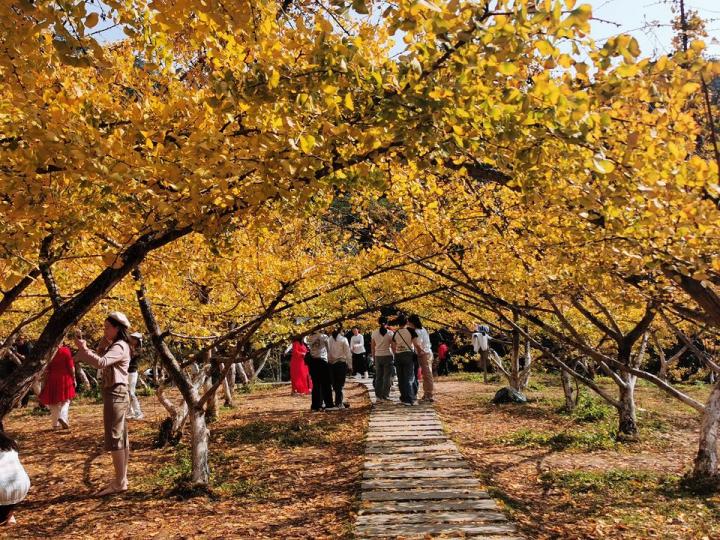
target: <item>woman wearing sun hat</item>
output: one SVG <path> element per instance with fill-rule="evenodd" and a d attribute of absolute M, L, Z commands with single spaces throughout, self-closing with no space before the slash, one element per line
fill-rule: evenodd
<path fill-rule="evenodd" d="M 115 474 L 115 479 L 97 495 L 104 496 L 128 490 L 127 469 L 129 457 L 129 445 L 126 421 L 126 415 L 129 403 L 128 394 L 128 371 L 131 357 L 128 331 L 131 324 L 125 314 L 117 311 L 108 314 L 104 324 L 104 336 L 98 347 L 98 352 L 89 350 L 84 339 L 77 338 L 76 343 L 78 351 L 77 358 L 103 371 L 102 377 L 103 409 L 105 450 L 111 452 Z"/>

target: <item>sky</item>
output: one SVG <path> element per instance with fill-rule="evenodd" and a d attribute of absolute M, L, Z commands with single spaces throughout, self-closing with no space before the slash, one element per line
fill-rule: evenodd
<path fill-rule="evenodd" d="M 669 53 L 671 49 L 672 31 L 670 23 L 674 15 L 671 10 L 671 3 L 667 0 L 584 0 L 593 6 L 593 17 L 621 25 L 605 23 L 596 20 L 592 21 L 592 37 L 601 42 L 608 38 L 621 33 L 630 33 L 637 39 L 641 47 L 642 55 L 654 57 Z M 709 54 L 720 58 L 720 0 L 686 0 L 686 8 L 699 11 L 701 17 L 707 21 L 708 38 L 705 39 Z"/>
<path fill-rule="evenodd" d="M 672 36 L 671 21 L 674 15 L 671 10 L 671 2 L 667 0 L 578 0 L 577 4 L 588 3 L 593 6 L 593 17 L 609 22 L 592 21 L 592 37 L 601 43 L 608 38 L 621 33 L 630 33 L 638 40 L 643 56 L 657 57 L 670 52 Z M 709 35 L 706 41 L 710 55 L 720 58 L 720 0 L 686 0 L 687 9 L 696 9 L 706 21 Z M 98 35 L 99 41 L 113 41 L 124 37 L 121 29 L 117 27 Z"/>

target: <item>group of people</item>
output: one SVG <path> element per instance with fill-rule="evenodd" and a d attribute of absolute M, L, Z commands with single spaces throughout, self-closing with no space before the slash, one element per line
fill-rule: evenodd
<path fill-rule="evenodd" d="M 38 395 L 38 402 L 50 410 L 52 429 L 70 429 L 69 414 L 70 403 L 76 397 L 77 382 L 75 366 L 72 351 L 67 344 L 63 343 L 58 349 L 45 371 L 44 383 L 40 385 L 42 389 Z M 128 409 L 126 419 L 143 419 L 144 417 L 136 391 L 138 380 L 138 366 L 140 353 L 142 346 L 142 334 L 137 332 L 128 335 L 128 344 L 130 352 L 130 361 L 127 370 Z M 102 367 L 98 373 L 99 380 L 103 379 Z"/>
<path fill-rule="evenodd" d="M 96 495 L 103 496 L 126 491 L 128 487 L 127 471 L 129 458 L 129 443 L 127 421 L 129 415 L 137 416 L 142 414 L 136 396 L 132 400 L 130 389 L 133 381 L 137 381 L 137 359 L 131 372 L 131 365 L 140 347 L 142 335 L 129 333 L 130 323 L 126 315 L 116 311 L 108 314 L 105 320 L 103 336 L 96 351 L 89 348 L 85 340 L 78 336 L 75 340 L 77 350 L 76 359 L 99 369 L 102 388 L 103 404 L 104 448 L 111 453 L 114 471 L 114 479 Z M 69 428 L 68 414 L 70 401 L 75 395 L 75 366 L 69 347 L 62 345 L 49 365 L 44 388 L 39 394 L 39 399 L 50 407 L 53 428 Z M 25 498 L 30 487 L 30 481 L 19 459 L 17 442 L 0 430 L 0 525 L 15 523 L 13 514 L 15 506 Z"/>
<path fill-rule="evenodd" d="M 341 328 L 337 328 L 329 335 L 320 329 L 304 339 L 295 337 L 291 346 L 290 375 L 293 394 L 311 394 L 311 412 L 341 409 L 350 405 L 344 400 L 344 387 L 347 376 L 351 371 L 359 376 L 368 377 L 368 358 L 364 338 L 358 327 L 353 327 L 349 341 L 342 333 Z M 386 316 L 380 316 L 378 328 L 372 332 L 370 340 L 370 356 L 375 368 L 374 386 L 377 400 L 389 402 L 394 374 L 397 373 L 400 402 L 408 407 L 416 404 L 420 377 L 423 385 L 423 401 L 434 402 L 433 355 L 429 333 L 423 326 L 419 316 L 399 314 L 392 322 Z"/>

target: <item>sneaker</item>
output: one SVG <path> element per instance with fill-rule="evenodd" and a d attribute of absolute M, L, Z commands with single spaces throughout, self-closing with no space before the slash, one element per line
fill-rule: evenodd
<path fill-rule="evenodd" d="M 369 373 L 366 371 L 364 374 L 364 378 L 367 379 L 369 379 Z"/>
<path fill-rule="evenodd" d="M 430 403 L 435 402 L 434 398 L 430 397 L 423 397 L 421 400 L 421 401 Z"/>
<path fill-rule="evenodd" d="M 346 408 L 344 404 L 340 404 L 335 407 L 335 408 L 339 410 L 342 409 Z"/>
<path fill-rule="evenodd" d="M 322 412 L 322 409 L 313 409 L 315 408 L 311 409 L 311 413 L 317 413 Z"/>
<path fill-rule="evenodd" d="M 144 414 L 141 413 L 141 414 L 135 416 L 136 421 L 137 420 L 141 420 L 144 419 Z"/>
<path fill-rule="evenodd" d="M 360 380 L 362 377 L 360 373 L 358 373 L 355 375 L 355 379 L 357 380 Z"/>
<path fill-rule="evenodd" d="M 62 428 L 65 429 L 69 429 L 69 425 L 64 419 L 60 418 L 58 421 Z"/>
<path fill-rule="evenodd" d="M 414 405 L 414 403 L 410 402 L 401 402 L 402 405 L 407 406 L 409 407 Z"/>

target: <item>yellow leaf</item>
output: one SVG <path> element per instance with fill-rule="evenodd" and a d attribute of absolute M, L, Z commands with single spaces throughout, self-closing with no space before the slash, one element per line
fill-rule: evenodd
<path fill-rule="evenodd" d="M 536 42 L 535 45 L 536 49 L 544 56 L 548 56 L 552 55 L 555 51 L 555 49 L 551 43 L 544 39 Z"/>
<path fill-rule="evenodd" d="M 593 160 L 593 169 L 597 172 L 601 174 L 608 174 L 612 172 L 615 168 L 614 163 L 608 160 L 603 158 L 595 157 Z"/>
<path fill-rule="evenodd" d="M 344 104 L 346 108 L 352 111 L 354 111 L 354 105 L 351 94 L 348 92 L 345 96 L 344 100 Z"/>
<path fill-rule="evenodd" d="M 280 75 L 278 71 L 274 70 L 273 70 L 268 81 L 268 85 L 270 89 L 277 87 L 279 84 L 280 79 Z"/>
<path fill-rule="evenodd" d="M 309 154 L 315 146 L 316 142 L 315 136 L 308 134 L 306 135 L 300 135 L 299 140 L 301 149 L 305 154 Z"/>
<path fill-rule="evenodd" d="M 513 75 L 518 72 L 518 68 L 516 64 L 509 62 L 503 62 L 498 66 L 498 70 L 501 74 L 509 76 Z"/>

